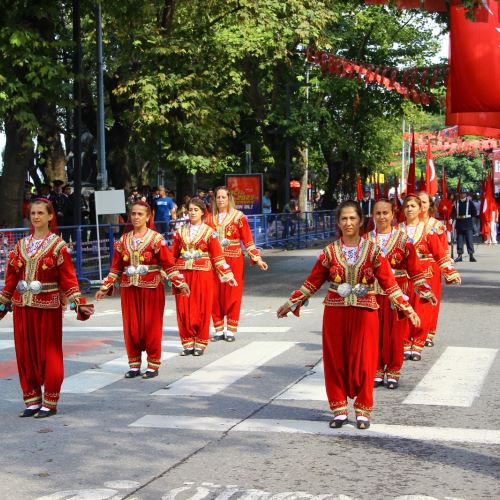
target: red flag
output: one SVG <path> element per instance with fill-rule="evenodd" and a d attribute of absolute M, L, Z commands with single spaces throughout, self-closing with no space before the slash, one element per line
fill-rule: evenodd
<path fill-rule="evenodd" d="M 362 187 L 361 182 L 360 176 L 358 175 L 357 174 L 356 181 L 356 197 L 357 201 L 361 201 L 363 197 Z"/>
<path fill-rule="evenodd" d="M 431 197 L 437 193 L 438 189 L 437 177 L 433 160 L 430 141 L 428 140 L 427 150 L 426 165 L 426 190 Z"/>
<path fill-rule="evenodd" d="M 416 191 L 415 165 L 415 161 L 416 157 L 415 152 L 415 138 L 413 130 L 412 133 L 412 138 L 410 152 L 410 162 L 407 180 L 406 191 L 407 194 L 415 193 Z"/>
<path fill-rule="evenodd" d="M 461 6 L 455 5 L 450 6 L 450 54 L 449 65 L 451 69 L 448 81 L 447 90 L 446 125 L 458 125 L 460 134 L 486 135 L 490 137 L 500 137 L 500 85 L 491 85 L 500 80 L 500 3 L 492 0 L 483 0 L 474 11 L 475 21 L 467 17 L 467 10 Z"/>
<path fill-rule="evenodd" d="M 426 180 L 424 175 L 424 171 L 422 168 L 421 172 L 419 184 L 419 191 L 423 191 L 427 192 L 427 187 Z"/>
<path fill-rule="evenodd" d="M 374 184 L 374 197 L 375 201 L 379 200 L 381 196 L 381 193 L 379 180 L 379 176 L 377 173 L 377 180 Z"/>
<path fill-rule="evenodd" d="M 447 199 L 448 197 L 447 187 L 446 174 L 444 166 L 443 165 L 442 169 L 441 188 L 442 199 Z"/>

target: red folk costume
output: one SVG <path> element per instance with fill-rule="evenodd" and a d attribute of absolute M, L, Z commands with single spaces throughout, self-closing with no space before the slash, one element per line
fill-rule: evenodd
<path fill-rule="evenodd" d="M 141 367 L 141 355 L 144 350 L 147 354 L 148 369 L 157 371 L 161 363 L 161 343 L 162 339 L 165 296 L 163 281 L 168 278 L 176 288 L 181 288 L 186 286 L 184 279 L 176 269 L 174 259 L 163 236 L 149 228 L 142 238 L 135 238 L 132 230 L 126 233 L 115 243 L 113 258 L 109 275 L 105 279 L 101 290 L 111 295 L 120 280 L 122 314 L 124 331 L 124 336 L 130 368 L 136 369 Z"/>
<path fill-rule="evenodd" d="M 429 282 L 435 294 L 439 293 L 439 286 L 437 290 L 434 287 L 440 275 L 435 271 L 436 267 L 444 276 L 447 283 L 455 282 L 461 278 L 454 267 L 446 250 L 442 245 L 439 236 L 435 230 L 427 231 L 425 222 L 420 222 L 415 226 L 407 226 L 405 222 L 399 226 L 408 236 L 410 241 L 414 246 L 418 257 L 423 267 L 424 276 Z M 409 333 L 405 340 L 404 347 L 405 353 L 421 353 L 430 330 L 435 313 L 435 306 L 412 293 L 412 288 L 410 285 L 410 295 L 414 309 L 420 317 L 421 323 L 419 327 L 410 327 Z"/>
<path fill-rule="evenodd" d="M 404 359 L 404 339 L 409 335 L 410 323 L 406 317 L 401 317 L 392 306 L 390 299 L 377 282 L 375 286 L 379 308 L 379 353 L 376 377 L 383 380 L 384 376 L 392 380 L 399 381 L 400 373 Z M 376 229 L 368 234 L 368 239 L 378 246 L 390 265 L 396 281 L 402 292 L 408 297 L 409 279 L 411 279 L 414 289 L 423 300 L 428 300 L 432 294 L 423 274 L 424 270 L 416 254 L 414 246 L 410 243 L 405 232 L 395 228 L 389 234 L 377 234 Z"/>
<path fill-rule="evenodd" d="M 221 246 L 213 228 L 204 223 L 195 227 L 189 223 L 184 225 L 175 232 L 172 251 L 175 258 L 177 267 L 183 274 L 190 288 L 191 292 L 189 297 L 176 295 L 177 319 L 181 341 L 184 349 L 204 349 L 208 343 L 210 323 L 215 285 L 214 268 L 221 282 L 230 281 L 234 277 L 230 267 L 225 260 Z"/>
<path fill-rule="evenodd" d="M 442 294 L 442 277 L 440 268 L 433 258 L 432 265 L 433 276 L 429 280 L 430 284 L 438 302 L 436 306 L 431 309 L 431 317 L 428 335 L 428 340 L 432 342 L 436 333 Z M 444 223 L 432 217 L 430 217 L 426 225 L 426 229 L 427 233 L 435 233 L 438 237 L 442 248 L 446 249 L 447 254 L 449 255 L 449 248 L 446 227 Z"/>
<path fill-rule="evenodd" d="M 35 240 L 31 235 L 19 241 L 9 256 L 5 279 L 5 287 L 0 294 L 0 301 L 3 305 L 1 317 L 6 314 L 6 306 L 13 305 L 14 341 L 20 382 L 26 406 L 42 405 L 51 410 L 56 410 L 64 375 L 62 340 L 62 317 L 63 303 L 71 302 L 76 310 L 78 319 L 84 320 L 89 318 L 78 307 L 86 303 L 86 299 L 81 297 L 78 282 L 66 243 L 56 234 L 50 233 L 42 240 Z M 44 389 L 42 402 L 42 385 Z"/>
<path fill-rule="evenodd" d="M 224 257 L 230 266 L 238 285 L 237 287 L 233 287 L 223 282 L 217 282 L 214 291 L 214 296 L 212 308 L 212 317 L 215 331 L 221 333 L 224 329 L 224 318 L 227 317 L 227 327 L 228 331 L 235 333 L 238 327 L 244 284 L 244 257 L 240 241 L 244 244 L 250 259 L 251 265 L 255 265 L 261 258 L 260 254 L 255 245 L 247 218 L 241 211 L 232 208 L 229 213 L 219 220 L 211 214 L 205 222 L 215 230 L 223 250 Z"/>
<path fill-rule="evenodd" d="M 286 305 L 298 316 L 300 307 L 329 279 L 330 285 L 324 302 L 323 333 L 323 354 L 326 389 L 330 407 L 336 416 L 347 415 L 347 397 L 356 399 L 354 406 L 357 416 L 369 416 L 373 406 L 373 382 L 377 367 L 379 322 L 378 317 L 378 306 L 375 288 L 376 279 L 385 292 L 389 300 L 398 310 L 412 312 L 411 306 L 398 286 L 388 262 L 378 247 L 372 242 L 362 238 L 357 248 L 345 247 L 340 240 L 328 245 L 319 257 L 311 273 L 304 282 L 300 289 L 293 292 Z"/>

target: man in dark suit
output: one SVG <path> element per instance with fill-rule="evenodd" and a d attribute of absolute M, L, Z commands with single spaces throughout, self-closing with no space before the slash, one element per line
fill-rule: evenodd
<path fill-rule="evenodd" d="M 462 188 L 458 199 L 454 204 L 451 217 L 455 222 L 455 228 L 457 236 L 457 257 L 455 258 L 455 262 L 461 262 L 464 249 L 464 240 L 466 244 L 470 262 L 476 262 L 474 256 L 473 233 L 473 217 L 478 216 L 474 203 L 468 195 L 468 189 Z"/>
<path fill-rule="evenodd" d="M 361 209 L 363 214 L 364 226 L 363 228 L 364 232 L 370 231 L 373 227 L 372 211 L 373 211 L 374 200 L 371 197 L 371 189 L 366 185 L 363 189 L 363 197 L 360 203 Z"/>

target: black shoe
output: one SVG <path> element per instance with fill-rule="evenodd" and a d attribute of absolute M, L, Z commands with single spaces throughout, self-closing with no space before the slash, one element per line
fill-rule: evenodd
<path fill-rule="evenodd" d="M 141 374 L 140 370 L 129 370 L 129 371 L 125 373 L 124 377 L 127 378 L 134 378 L 140 376 Z"/>
<path fill-rule="evenodd" d="M 366 420 L 358 420 L 357 418 L 357 428 L 361 430 L 365 430 L 369 428 L 370 426 L 370 422 Z"/>
<path fill-rule="evenodd" d="M 159 372 L 158 370 L 146 370 L 142 376 L 143 379 L 149 379 L 157 377 Z"/>
<path fill-rule="evenodd" d="M 384 385 L 384 381 L 383 379 L 381 380 L 375 380 L 374 383 L 374 388 L 376 388 Z"/>
<path fill-rule="evenodd" d="M 235 335 L 231 333 L 226 333 L 224 337 L 224 340 L 228 342 L 234 342 L 235 340 Z"/>
<path fill-rule="evenodd" d="M 333 418 L 329 423 L 329 427 L 332 428 L 340 428 L 344 425 L 348 423 L 348 419 L 347 418 L 343 419 Z"/>
<path fill-rule="evenodd" d="M 223 332 L 219 332 L 221 333 L 216 333 L 211 337 L 210 338 L 211 341 L 214 342 L 220 341 L 225 339 L 225 336 Z"/>
<path fill-rule="evenodd" d="M 421 359 L 421 354 L 416 352 L 413 352 L 411 356 L 411 360 L 414 361 L 420 361 Z"/>
<path fill-rule="evenodd" d="M 473 255 L 470 255 L 469 261 L 472 262 L 477 262 L 477 260 L 475 259 Z"/>
<path fill-rule="evenodd" d="M 405 351 L 407 352 L 404 352 L 404 360 L 410 360 L 412 355 L 413 354 L 409 351 Z"/>
<path fill-rule="evenodd" d="M 24 418 L 28 417 L 32 417 L 40 410 L 40 406 L 39 408 L 31 409 L 26 408 L 26 409 L 19 414 L 19 417 Z"/>
<path fill-rule="evenodd" d="M 38 419 L 41 418 L 46 418 L 56 414 L 57 413 L 57 409 L 45 410 L 40 409 L 33 417 Z"/>
<path fill-rule="evenodd" d="M 389 389 L 393 390 L 398 388 L 399 386 L 399 382 L 395 380 L 389 380 L 388 378 L 387 385 L 386 384 L 388 390 Z"/>
<path fill-rule="evenodd" d="M 434 343 L 432 339 L 428 338 L 427 338 L 425 342 L 425 346 L 428 347 L 434 347 Z"/>
<path fill-rule="evenodd" d="M 193 356 L 202 356 L 204 353 L 204 349 L 202 349 L 196 348 L 195 350 L 194 348 Z"/>
<path fill-rule="evenodd" d="M 461 255 L 457 256 L 454 260 L 454 262 L 461 262 L 463 261 L 462 256 L 463 255 Z"/>
<path fill-rule="evenodd" d="M 184 349 L 180 354 L 180 356 L 185 356 L 192 355 L 194 353 L 194 349 L 192 348 L 187 348 L 189 349 Z"/>

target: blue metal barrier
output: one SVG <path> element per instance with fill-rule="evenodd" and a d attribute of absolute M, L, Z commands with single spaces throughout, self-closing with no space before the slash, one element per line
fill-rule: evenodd
<path fill-rule="evenodd" d="M 314 212 L 265 214 L 248 216 L 249 224 L 257 247 L 264 248 L 300 248 L 336 236 L 335 212 L 327 211 L 316 211 Z M 87 291 L 92 287 L 98 286 L 97 280 L 99 267 L 97 241 L 97 231 L 99 230 L 100 241 L 101 261 L 103 276 L 107 275 L 112 260 L 115 240 L 120 237 L 124 230 L 124 225 L 102 224 L 98 226 L 94 225 L 68 226 L 60 227 L 61 236 L 65 237 L 72 254 L 76 271 L 82 290 Z M 14 228 L 12 229 L 0 229 L 0 276 L 3 282 L 9 252 L 14 248 L 16 242 L 30 233 L 28 228 Z M 179 221 L 172 221 L 166 233 L 166 227 L 157 227 L 171 243 L 175 229 L 180 226 Z"/>

